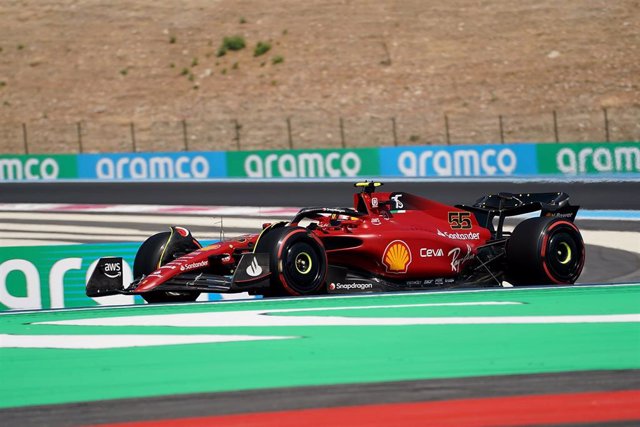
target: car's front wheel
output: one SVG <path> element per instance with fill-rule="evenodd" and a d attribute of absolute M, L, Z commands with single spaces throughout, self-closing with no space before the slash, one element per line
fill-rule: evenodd
<path fill-rule="evenodd" d="M 177 244 L 172 244 L 172 232 L 158 233 L 148 238 L 139 248 L 134 261 L 133 274 L 136 279 L 151 273 L 164 264 L 172 260 L 177 256 L 186 253 L 199 249 L 199 247 L 195 241 L 182 240 Z M 145 301 L 149 303 L 188 302 L 194 301 L 199 297 L 199 292 L 150 291 L 140 294 Z"/>
<path fill-rule="evenodd" d="M 258 240 L 255 250 L 256 253 L 270 253 L 271 295 L 307 295 L 320 293 L 324 289 L 327 270 L 327 257 L 323 246 L 320 240 L 303 227 L 285 227 L 272 230 L 268 232 Z"/>

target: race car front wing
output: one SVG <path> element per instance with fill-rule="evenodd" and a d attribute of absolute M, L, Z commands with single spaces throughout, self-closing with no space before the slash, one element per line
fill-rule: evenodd
<path fill-rule="evenodd" d="M 243 292 L 268 288 L 271 274 L 269 264 L 269 254 L 261 254 L 248 253 L 243 255 L 235 270 L 233 276 L 219 275 L 201 271 L 182 273 L 167 279 L 151 291 L 179 291 L 223 293 Z M 142 294 L 136 290 L 145 276 L 139 277 L 125 287 L 123 282 L 124 276 L 124 260 L 120 257 L 106 257 L 99 260 L 86 286 L 86 294 L 90 297 L 95 297 L 122 294 Z"/>

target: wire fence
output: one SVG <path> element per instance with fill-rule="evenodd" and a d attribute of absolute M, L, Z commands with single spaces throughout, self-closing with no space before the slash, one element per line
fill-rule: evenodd
<path fill-rule="evenodd" d="M 362 116 L 296 115 L 286 116 L 266 115 L 215 120 L 192 120 L 140 122 L 88 121 L 64 123 L 47 120 L 25 123 L 0 123 L 0 153 L 12 154 L 168 151 L 220 151 L 272 149 L 346 148 L 409 145 L 446 145 L 533 142 L 640 141 L 640 107 L 628 107 L 572 112 L 553 111 L 535 114 L 514 114 L 494 116 L 478 114 L 405 114 L 387 117 L 371 115 Z"/>

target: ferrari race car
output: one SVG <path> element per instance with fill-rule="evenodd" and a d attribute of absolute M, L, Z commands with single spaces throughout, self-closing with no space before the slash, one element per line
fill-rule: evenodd
<path fill-rule="evenodd" d="M 201 292 L 226 293 L 244 292 L 272 296 L 423 290 L 437 288 L 569 284 L 576 282 L 584 266 L 585 250 L 581 234 L 573 222 L 579 207 L 571 205 L 566 193 L 501 194 L 484 196 L 471 206 L 463 205 L 450 206 L 404 192 L 379 192 L 380 182 L 362 182 L 355 185 L 361 190 L 354 195 L 354 207 L 313 207 L 301 209 L 291 221 L 265 224 L 260 233 L 242 236 L 203 247 L 185 227 L 172 226 L 169 231 L 152 235 L 138 248 L 133 267 L 133 283 L 123 284 L 123 259 L 118 257 L 100 258 L 86 287 L 86 294 L 91 297 L 119 294 L 139 294 L 148 302 L 194 301 Z M 504 226 L 505 218 L 538 211 L 540 216 L 521 220 L 510 233 Z"/>

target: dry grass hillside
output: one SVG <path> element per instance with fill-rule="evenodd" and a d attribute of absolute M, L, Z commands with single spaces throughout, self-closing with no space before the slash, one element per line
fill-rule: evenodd
<path fill-rule="evenodd" d="M 553 110 L 556 114 L 560 140 L 604 140 L 603 108 L 607 108 L 611 140 L 640 140 L 640 0 L 473 0 L 173 0 L 1 0 L 0 5 L 0 153 L 23 153 L 23 122 L 31 152 L 77 152 L 80 139 L 85 151 L 130 151 L 133 129 L 138 150 L 181 150 L 185 137 L 191 150 L 244 148 L 362 146 L 446 143 L 444 115 L 448 118 L 450 143 L 500 142 L 498 116 L 502 116 L 504 141 L 554 141 Z M 217 56 L 224 37 L 242 35 L 247 48 Z M 254 47 L 261 41 L 272 45 L 267 53 L 254 57 Z"/>

